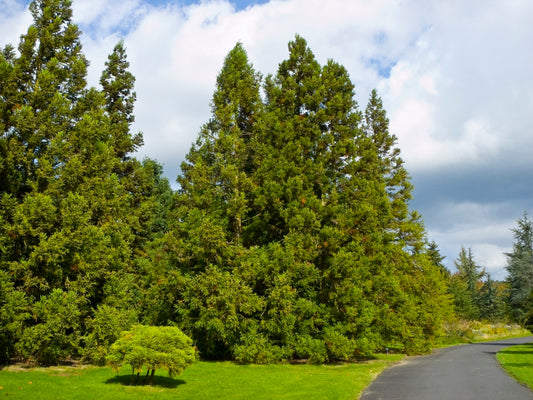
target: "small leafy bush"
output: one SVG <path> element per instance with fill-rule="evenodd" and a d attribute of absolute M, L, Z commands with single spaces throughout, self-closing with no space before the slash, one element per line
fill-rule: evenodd
<path fill-rule="evenodd" d="M 176 327 L 159 327 L 139 325 L 135 325 L 128 331 L 123 332 L 118 340 L 111 346 L 107 362 L 116 373 L 126 364 L 132 366 L 132 385 L 136 373 L 138 383 L 140 374 L 145 367 L 151 373 L 149 382 L 151 386 L 156 369 L 161 368 L 166 369 L 171 377 L 181 374 L 195 359 L 195 351 L 192 345 L 192 340 Z"/>

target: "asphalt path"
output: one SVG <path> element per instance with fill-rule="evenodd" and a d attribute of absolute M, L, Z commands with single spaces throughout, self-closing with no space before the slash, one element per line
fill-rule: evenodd
<path fill-rule="evenodd" d="M 518 383 L 508 375 L 499 365 L 496 359 L 496 353 L 509 346 L 533 342 L 533 337 L 522 338 L 457 346 L 441 349 L 428 356 L 410 357 L 382 373 L 363 393 L 361 400 L 533 400 L 533 392 Z"/>

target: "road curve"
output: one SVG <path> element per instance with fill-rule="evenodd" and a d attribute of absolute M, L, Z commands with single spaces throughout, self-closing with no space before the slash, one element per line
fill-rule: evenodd
<path fill-rule="evenodd" d="M 523 338 L 456 346 L 438 350 L 431 355 L 409 358 L 381 374 L 362 394 L 361 400 L 533 400 L 533 392 L 513 380 L 499 365 L 496 359 L 496 353 L 505 347 L 533 342 L 533 337 Z"/>

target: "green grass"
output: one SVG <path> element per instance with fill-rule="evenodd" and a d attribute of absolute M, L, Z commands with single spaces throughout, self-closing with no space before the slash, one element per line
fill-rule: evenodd
<path fill-rule="evenodd" d="M 400 355 L 381 356 L 376 360 L 363 363 L 320 366 L 302 365 L 239 365 L 229 362 L 198 362 L 189 367 L 182 375 L 174 379 L 168 377 L 164 371 L 158 371 L 153 386 L 128 386 L 131 376 L 126 368 L 117 376 L 109 368 L 87 367 L 62 367 L 23 369 L 10 367 L 0 370 L 0 398 L 21 399 L 60 399 L 64 400 L 79 399 L 110 399 L 114 400 L 127 399 L 176 399 L 300 399 L 304 400 L 323 399 L 357 399 L 368 384 L 385 368 L 404 357 Z"/>
<path fill-rule="evenodd" d="M 497 353 L 498 360 L 505 370 L 518 381 L 526 385 L 533 390 L 533 343 L 528 344 L 513 346 L 507 348 Z"/>

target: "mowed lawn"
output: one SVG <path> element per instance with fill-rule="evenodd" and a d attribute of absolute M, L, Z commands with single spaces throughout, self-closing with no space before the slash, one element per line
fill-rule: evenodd
<path fill-rule="evenodd" d="M 164 370 L 157 371 L 153 386 L 128 386 L 131 378 L 130 369 L 124 368 L 118 376 L 109 369 L 89 366 L 24 369 L 11 367 L 0 370 L 0 398 L 19 399 L 110 399 L 114 400 L 127 399 L 244 399 L 300 399 L 304 400 L 321 399 L 357 399 L 364 389 L 384 368 L 401 359 L 401 355 L 380 356 L 377 360 L 362 363 L 319 366 L 282 364 L 276 365 L 240 365 L 228 362 L 197 362 L 192 365 L 180 376 L 174 379 L 168 377 Z"/>
<path fill-rule="evenodd" d="M 521 383 L 526 384 L 529 388 L 533 390 L 533 343 L 528 343 L 530 344 L 512 346 L 497 353 L 498 360 L 505 370 L 517 380 Z"/>

